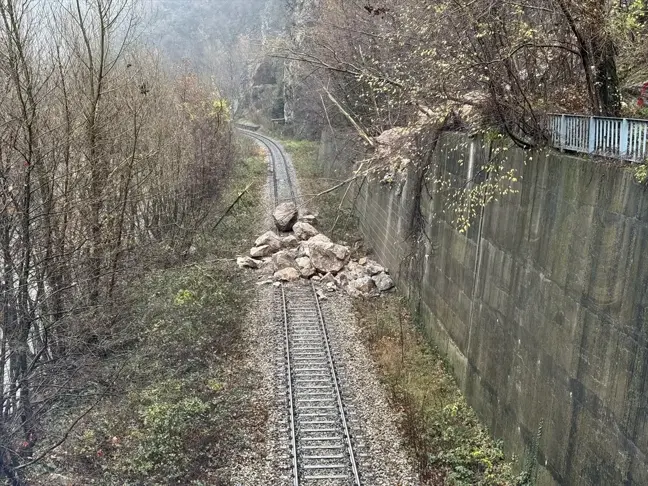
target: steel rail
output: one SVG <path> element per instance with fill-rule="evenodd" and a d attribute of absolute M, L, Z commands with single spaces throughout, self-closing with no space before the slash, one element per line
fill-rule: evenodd
<path fill-rule="evenodd" d="M 271 138 L 264 135 L 240 128 L 238 129 L 248 136 L 262 143 L 267 148 L 271 161 L 273 169 L 273 183 L 275 208 L 279 203 L 279 190 L 277 176 L 277 158 L 275 152 L 280 155 L 282 168 L 286 175 L 286 180 L 290 194 L 290 198 L 295 205 L 297 205 L 297 200 L 295 193 L 292 179 L 290 173 L 286 156 L 280 145 Z"/>
<path fill-rule="evenodd" d="M 285 293 L 283 285 L 282 284 L 281 291 L 283 312 L 287 367 L 288 400 L 289 402 L 289 417 L 291 433 L 292 463 L 293 461 L 293 486 L 299 486 L 299 474 L 295 425 L 295 411 L 294 407 L 292 375 L 291 367 L 290 344 L 287 305 Z"/>
<path fill-rule="evenodd" d="M 361 485 L 352 443 L 340 390 L 337 374 L 334 363 L 327 329 L 321 308 L 320 302 L 314 285 L 311 281 L 311 286 L 317 309 L 327 354 L 335 392 L 337 399 L 339 414 L 343 429 L 352 470 L 354 483 L 357 486 Z"/>
<path fill-rule="evenodd" d="M 287 180 L 288 185 L 290 190 L 292 202 L 297 205 L 296 195 L 295 194 L 293 182 L 291 177 L 289 165 L 286 156 L 282 147 L 273 139 L 260 134 L 255 134 L 264 140 L 269 144 L 274 146 L 281 157 Z"/>

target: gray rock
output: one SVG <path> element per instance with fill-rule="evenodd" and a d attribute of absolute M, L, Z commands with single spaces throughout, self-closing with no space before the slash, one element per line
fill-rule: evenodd
<path fill-rule="evenodd" d="M 295 235 L 299 240 L 307 240 L 319 234 L 318 230 L 308 223 L 304 222 L 296 222 L 293 227 L 293 231 Z"/>
<path fill-rule="evenodd" d="M 367 261 L 367 258 L 365 257 L 363 257 L 359 259 L 358 263 L 361 265 L 366 265 Z"/>
<path fill-rule="evenodd" d="M 372 277 L 372 278 L 377 288 L 382 292 L 389 290 L 394 287 L 395 284 L 392 278 L 385 272 L 382 272 Z"/>
<path fill-rule="evenodd" d="M 274 221 L 279 231 L 286 232 L 291 230 L 298 217 L 298 211 L 296 205 L 290 201 L 286 203 L 283 203 L 277 206 L 273 214 Z"/>
<path fill-rule="evenodd" d="M 237 261 L 237 265 L 242 269 L 246 268 L 253 269 L 257 269 L 259 268 L 259 264 L 260 262 L 249 257 L 239 257 L 235 260 Z"/>
<path fill-rule="evenodd" d="M 349 277 L 349 280 L 353 280 L 368 276 L 368 272 L 365 267 L 356 262 L 351 261 L 345 266 L 345 271 Z"/>
<path fill-rule="evenodd" d="M 372 276 L 386 271 L 386 269 L 375 261 L 368 259 L 365 265 L 365 267 L 368 273 Z"/>
<path fill-rule="evenodd" d="M 300 272 L 302 277 L 307 278 L 312 277 L 316 273 L 315 269 L 312 265 L 310 258 L 306 257 L 298 257 L 296 260 L 297 265 L 299 266 Z"/>
<path fill-rule="evenodd" d="M 290 282 L 300 280 L 300 273 L 295 268 L 289 267 L 278 271 L 274 275 L 274 279 L 280 281 Z"/>
<path fill-rule="evenodd" d="M 336 273 L 342 270 L 349 259 L 350 251 L 348 247 L 335 244 L 324 235 L 319 234 L 307 241 L 305 245 L 305 253 L 309 256 L 314 267 L 319 271 L 323 273 L 331 272 Z"/>
<path fill-rule="evenodd" d="M 298 239 L 294 236 L 290 235 L 283 238 L 281 238 L 281 247 L 284 248 L 290 249 L 299 247 L 300 243 Z"/>
<path fill-rule="evenodd" d="M 273 253 L 271 247 L 268 245 L 263 245 L 259 247 L 255 247 L 250 250 L 250 256 L 253 258 L 261 258 L 269 256 Z"/>
<path fill-rule="evenodd" d="M 371 277 L 366 276 L 349 282 L 349 288 L 359 292 L 368 296 L 376 287 L 375 283 Z"/>
<path fill-rule="evenodd" d="M 299 267 L 293 256 L 289 251 L 284 250 L 278 252 L 273 255 L 272 259 L 275 271 L 279 271 L 288 268 L 299 269 Z"/>
<path fill-rule="evenodd" d="M 332 243 L 332 240 L 325 235 L 321 233 L 317 235 L 316 235 L 310 239 L 307 243 L 311 243 L 309 241 L 318 242 Z"/>
<path fill-rule="evenodd" d="M 259 237 L 255 242 L 255 247 L 260 247 L 266 245 L 268 245 L 273 251 L 277 251 L 281 249 L 282 245 L 282 241 L 274 232 L 268 231 Z"/>

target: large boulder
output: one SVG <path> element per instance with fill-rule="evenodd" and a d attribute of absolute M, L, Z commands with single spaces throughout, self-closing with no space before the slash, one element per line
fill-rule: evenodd
<path fill-rule="evenodd" d="M 296 258 L 296 262 L 299 267 L 300 272 L 302 277 L 309 278 L 315 275 L 316 271 L 311 262 L 310 257 L 302 257 Z"/>
<path fill-rule="evenodd" d="M 384 292 L 393 288 L 395 284 L 392 278 L 386 272 L 382 272 L 372 277 L 372 278 L 378 289 L 382 292 Z"/>
<path fill-rule="evenodd" d="M 278 271 L 274 275 L 274 279 L 278 281 L 282 281 L 289 282 L 296 281 L 300 279 L 300 274 L 298 270 L 292 267 L 288 267 Z"/>
<path fill-rule="evenodd" d="M 274 221 L 279 231 L 286 232 L 291 230 L 298 217 L 298 211 L 296 205 L 290 201 L 277 206 L 273 214 Z"/>
<path fill-rule="evenodd" d="M 294 256 L 288 251 L 280 251 L 274 254 L 272 258 L 274 269 L 278 271 L 286 268 L 290 268 L 299 269 L 299 266 L 295 260 Z"/>
<path fill-rule="evenodd" d="M 293 226 L 293 230 L 295 237 L 301 240 L 307 240 L 319 234 L 319 231 L 310 224 L 305 222 L 301 222 L 297 221 Z"/>
<path fill-rule="evenodd" d="M 261 258 L 266 257 L 272 255 L 273 251 L 269 245 L 263 245 L 261 246 L 252 248 L 250 251 L 250 256 L 253 258 Z"/>
<path fill-rule="evenodd" d="M 310 258 L 313 266 L 319 271 L 323 273 L 331 272 L 336 273 L 342 270 L 349 259 L 350 253 L 349 248 L 344 246 L 333 243 L 330 239 L 320 234 L 308 240 L 305 244 L 305 252 Z"/>
<path fill-rule="evenodd" d="M 274 232 L 268 231 L 259 237 L 255 242 L 255 247 L 260 247 L 266 245 L 268 245 L 273 251 L 277 251 L 281 249 L 282 245 L 282 241 Z"/>

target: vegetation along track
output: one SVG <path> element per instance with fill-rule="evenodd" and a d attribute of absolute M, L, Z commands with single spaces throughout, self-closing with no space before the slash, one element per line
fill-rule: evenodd
<path fill-rule="evenodd" d="M 283 330 L 284 376 L 280 381 L 286 398 L 291 466 L 291 481 L 293 486 L 315 485 L 320 486 L 361 485 L 353 439 L 349 429 L 346 409 L 334 360 L 334 355 L 316 289 L 312 283 L 307 285 L 297 283 L 290 285 L 283 285 L 275 290 L 276 319 L 282 322 Z M 283 202 L 296 202 L 296 189 L 292 181 L 290 164 L 281 146 L 271 138 L 241 128 L 242 133 L 260 142 L 269 151 L 272 170 L 275 206 Z"/>
<path fill-rule="evenodd" d="M 350 433 L 328 333 L 315 287 L 311 285 L 282 286 L 276 290 L 277 303 L 283 318 L 285 347 L 287 400 L 289 412 L 290 443 L 292 463 L 292 486 L 307 485 L 361 485 L 352 437 Z"/>
<path fill-rule="evenodd" d="M 297 204 L 297 200 L 296 193 L 290 172 L 289 164 L 285 153 L 282 147 L 273 139 L 266 136 L 243 128 L 238 129 L 247 136 L 261 143 L 268 150 L 273 176 L 273 185 L 274 203 L 275 207 L 281 203 L 290 202 Z"/>

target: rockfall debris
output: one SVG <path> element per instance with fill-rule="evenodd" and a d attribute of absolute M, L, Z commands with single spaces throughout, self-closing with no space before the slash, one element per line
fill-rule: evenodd
<path fill-rule="evenodd" d="M 329 291 L 344 290 L 352 296 L 361 297 L 377 296 L 392 289 L 395 285 L 387 269 L 371 259 L 364 257 L 357 260 L 351 258 L 351 249 L 347 246 L 336 243 L 316 229 L 313 225 L 317 220 L 313 215 L 307 215 L 298 219 L 296 208 L 281 204 L 275 212 L 275 222 L 282 231 L 291 233 L 280 236 L 270 230 L 257 238 L 255 245 L 250 251 L 250 255 L 237 258 L 237 263 L 240 268 L 257 269 L 273 272 L 272 280 L 267 279 L 263 282 L 289 282 L 301 279 L 310 279 L 318 282 Z"/>

